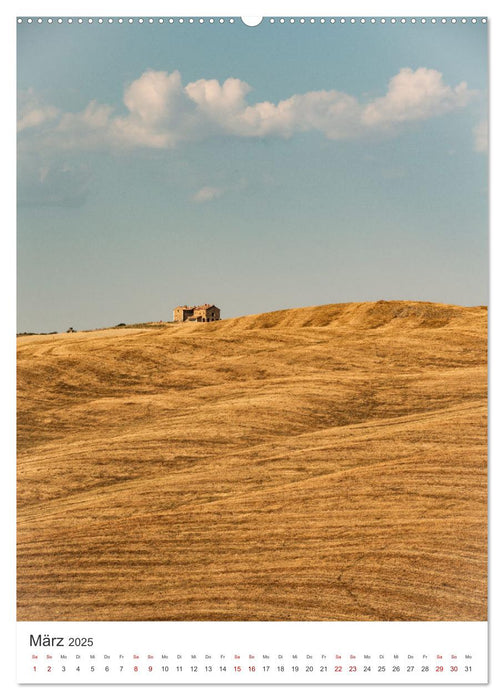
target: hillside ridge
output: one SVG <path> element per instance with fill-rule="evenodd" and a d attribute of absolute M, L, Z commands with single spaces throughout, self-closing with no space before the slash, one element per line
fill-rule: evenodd
<path fill-rule="evenodd" d="M 413 327 L 440 327 L 451 324 L 460 324 L 468 321 L 472 322 L 478 317 L 486 322 L 487 306 L 473 306 L 469 307 L 423 301 L 381 300 L 370 302 L 349 302 L 302 307 L 296 307 L 226 318 L 214 323 L 201 323 L 158 321 L 132 323 L 93 329 L 83 329 L 74 333 L 18 333 L 18 339 L 27 339 L 40 336 L 50 338 L 63 335 L 70 338 L 83 333 L 121 334 L 125 335 L 135 330 L 190 329 L 205 330 L 209 332 L 219 332 L 219 329 L 242 331 L 275 328 L 321 328 L 335 326 L 346 326 L 365 329 L 380 328 L 391 323 Z"/>

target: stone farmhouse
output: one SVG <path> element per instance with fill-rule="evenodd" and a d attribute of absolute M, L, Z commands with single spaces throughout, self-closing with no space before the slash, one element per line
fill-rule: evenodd
<path fill-rule="evenodd" d="M 173 320 L 181 322 L 189 321 L 194 322 L 208 322 L 220 320 L 220 309 L 214 305 L 208 304 L 197 306 L 177 306 L 173 311 Z"/>

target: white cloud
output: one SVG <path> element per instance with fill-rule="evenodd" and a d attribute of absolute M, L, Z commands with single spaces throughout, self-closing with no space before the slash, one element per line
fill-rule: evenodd
<path fill-rule="evenodd" d="M 34 128 L 39 126 L 46 122 L 54 120 L 59 115 L 59 110 L 51 106 L 42 104 L 31 89 L 20 93 L 18 99 L 18 114 L 17 129 L 20 133 L 26 129 Z"/>
<path fill-rule="evenodd" d="M 474 148 L 476 152 L 486 153 L 488 151 L 489 143 L 489 127 L 487 119 L 483 119 L 473 128 Z"/>
<path fill-rule="evenodd" d="M 252 87 L 237 78 L 229 78 L 221 84 L 216 79 L 200 79 L 184 86 L 179 72 L 147 71 L 125 88 L 124 96 L 125 115 L 115 114 L 112 107 L 91 102 L 83 112 L 58 115 L 57 109 L 37 105 L 31 95 L 32 107 L 21 116 L 20 125 L 38 127 L 35 147 L 47 146 L 62 149 L 131 149 L 136 148 L 169 149 L 184 141 L 197 141 L 217 135 L 232 135 L 243 138 L 272 137 L 290 138 L 298 132 L 317 131 L 329 139 L 350 139 L 372 134 L 391 135 L 405 124 L 425 120 L 465 106 L 474 94 L 464 82 L 454 87 L 446 85 L 440 72 L 425 68 L 404 68 L 390 80 L 387 93 L 364 104 L 355 96 L 333 90 L 322 90 L 293 95 L 275 104 L 268 101 L 249 104 L 247 99 Z"/>
<path fill-rule="evenodd" d="M 63 150 L 81 149 L 86 150 L 93 150 L 106 148 L 113 145 L 113 141 L 111 128 L 113 107 L 100 104 L 93 100 L 81 113 L 64 113 L 56 126 L 49 131 L 47 145 L 54 149 Z"/>
<path fill-rule="evenodd" d="M 224 189 L 215 187 L 208 186 L 204 186 L 198 191 L 193 195 L 192 200 L 196 202 L 201 203 L 211 201 L 219 197 L 224 193 Z"/>
<path fill-rule="evenodd" d="M 362 121 L 366 126 L 388 128 L 402 123 L 423 120 L 466 106 L 475 92 L 468 90 L 466 82 L 462 82 L 453 89 L 443 82 L 442 74 L 436 70 L 424 68 L 420 68 L 414 71 L 410 68 L 404 68 L 389 81 L 387 94 L 383 97 L 376 99 L 363 108 Z"/>

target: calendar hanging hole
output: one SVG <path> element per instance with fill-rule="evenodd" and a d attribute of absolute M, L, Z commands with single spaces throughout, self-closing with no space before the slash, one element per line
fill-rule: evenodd
<path fill-rule="evenodd" d="M 251 27 L 255 27 L 259 25 L 262 21 L 262 16 L 260 17 L 248 16 L 243 16 L 245 17 L 241 17 L 242 22 L 247 26 Z"/>

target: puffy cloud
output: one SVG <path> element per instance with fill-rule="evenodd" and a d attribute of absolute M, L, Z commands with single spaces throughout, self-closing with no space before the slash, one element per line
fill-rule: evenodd
<path fill-rule="evenodd" d="M 185 92 L 189 99 L 197 106 L 200 113 L 206 115 L 210 120 L 229 124 L 246 109 L 245 97 L 251 90 L 250 86 L 245 82 L 235 78 L 228 78 L 222 85 L 215 79 L 209 80 L 201 79 L 185 86 Z"/>
<path fill-rule="evenodd" d="M 414 71 L 410 68 L 402 68 L 399 73 L 390 80 L 387 93 L 384 97 L 378 98 L 365 107 L 362 114 L 362 123 L 369 127 L 388 127 L 407 122 L 423 120 L 463 107 L 468 103 L 474 93 L 467 88 L 467 84 L 463 82 L 452 88 L 443 82 L 442 74 L 436 70 L 424 68 L 420 68 Z"/>
<path fill-rule="evenodd" d="M 357 97 L 334 90 L 322 90 L 294 95 L 276 103 L 267 101 L 250 104 L 247 99 L 252 87 L 237 78 L 229 78 L 222 83 L 214 79 L 201 79 L 184 86 L 179 72 L 147 71 L 125 88 L 124 96 L 125 115 L 116 115 L 112 107 L 91 102 L 82 113 L 62 113 L 56 123 L 49 123 L 59 115 L 53 108 L 45 108 L 44 114 L 37 114 L 35 105 L 23 115 L 21 122 L 25 127 L 29 124 L 39 127 L 36 145 L 44 144 L 63 149 L 129 149 L 136 148 L 169 149 L 184 141 L 195 141 L 223 134 L 246 138 L 271 137 L 289 138 L 298 132 L 317 131 L 329 139 L 351 139 L 375 133 L 389 135 L 406 123 L 424 120 L 465 106 L 474 94 L 463 82 L 454 87 L 444 84 L 441 72 L 425 68 L 404 68 L 390 80 L 387 94 L 362 104 Z"/>
<path fill-rule="evenodd" d="M 128 110 L 127 117 L 117 117 L 111 121 L 110 127 L 112 140 L 119 145 L 143 146 L 154 148 L 167 148 L 172 147 L 195 132 L 196 122 L 200 121 L 195 113 L 194 104 L 186 94 L 178 70 L 170 74 L 159 71 L 148 71 L 127 87 L 124 96 L 124 103 Z"/>
<path fill-rule="evenodd" d="M 342 139 L 351 138 L 359 132 L 360 107 L 356 98 L 334 90 L 327 91 L 321 90 L 293 96 L 286 100 L 279 103 L 276 112 L 276 120 L 281 122 L 284 126 L 288 124 L 290 128 L 290 133 L 313 130 L 322 132 L 328 139 Z"/>
<path fill-rule="evenodd" d="M 177 114 L 182 94 L 182 86 L 180 73 L 176 71 L 169 75 L 164 72 L 148 71 L 138 79 L 134 81 L 125 89 L 124 102 L 130 113 L 131 118 L 135 118 L 142 122 L 154 124 L 161 122 L 168 116 L 173 116 Z"/>
<path fill-rule="evenodd" d="M 54 120 L 59 115 L 59 110 L 51 106 L 42 104 L 31 89 L 20 93 L 18 99 L 18 114 L 17 129 L 20 133 L 26 129 L 38 127 L 46 122 Z"/>
<path fill-rule="evenodd" d="M 111 123 L 112 107 L 100 104 L 93 100 L 81 113 L 66 113 L 62 115 L 58 124 L 49 133 L 46 145 L 56 149 L 70 150 L 74 148 L 89 150 L 102 149 L 112 145 Z"/>
<path fill-rule="evenodd" d="M 474 149 L 477 152 L 485 153 L 488 151 L 489 141 L 489 135 L 488 120 L 483 118 L 473 129 Z"/>
<path fill-rule="evenodd" d="M 196 192 L 192 198 L 192 200 L 198 203 L 202 203 L 210 201 L 215 199 L 219 197 L 224 193 L 224 189 L 216 187 L 208 186 L 204 186 L 197 192 Z"/>

